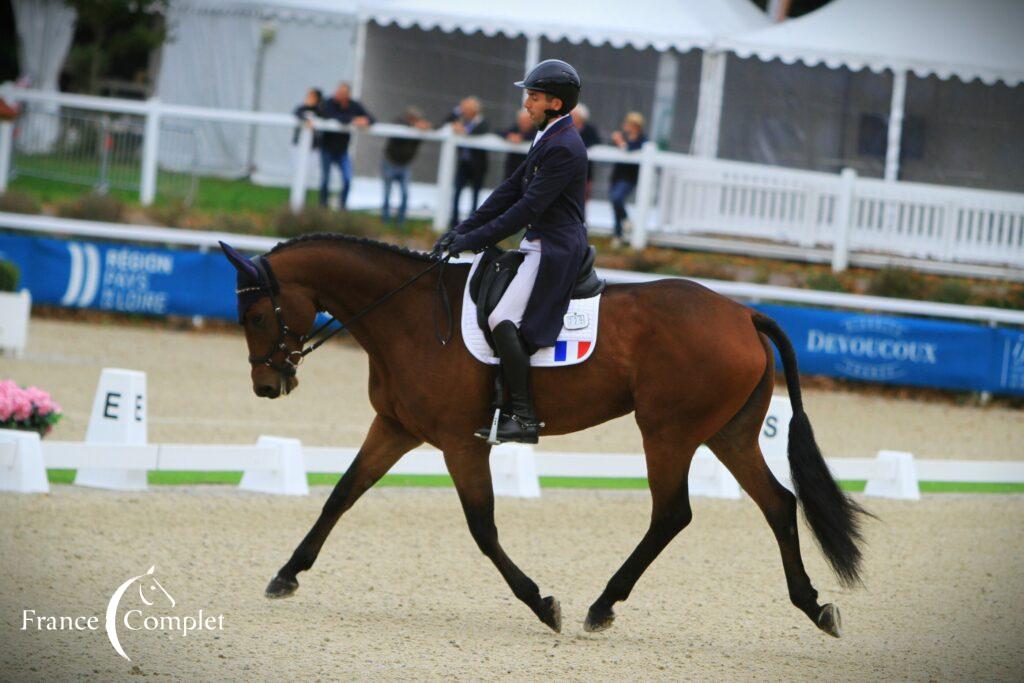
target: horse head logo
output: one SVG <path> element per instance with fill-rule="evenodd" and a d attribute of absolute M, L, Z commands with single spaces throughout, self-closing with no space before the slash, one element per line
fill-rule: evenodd
<path fill-rule="evenodd" d="M 145 574 L 132 577 L 121 584 L 113 594 L 107 606 L 105 618 L 105 626 L 107 634 L 112 646 L 118 654 L 127 660 L 132 661 L 125 653 L 119 641 L 116 626 L 117 609 L 123 596 L 134 583 L 138 582 L 139 597 L 143 604 L 151 607 L 163 596 L 173 609 L 176 603 L 174 599 L 159 582 L 154 575 L 156 565 L 152 565 Z"/>

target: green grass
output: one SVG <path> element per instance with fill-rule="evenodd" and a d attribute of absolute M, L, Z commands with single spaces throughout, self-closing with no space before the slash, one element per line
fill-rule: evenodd
<path fill-rule="evenodd" d="M 226 471 L 208 472 L 173 471 L 152 471 L 147 474 L 149 483 L 155 485 L 182 485 L 215 484 L 238 485 L 243 473 Z M 556 477 L 540 477 L 542 488 L 598 489 L 647 489 L 646 479 L 632 478 Z M 923 493 L 1024 493 L 1024 483 L 920 482 L 920 488 Z M 452 487 L 452 479 L 446 475 L 386 475 L 377 486 L 418 487 Z M 50 483 L 69 484 L 73 482 L 75 471 L 67 469 L 49 469 L 48 474 Z M 335 485 L 341 474 L 311 473 L 307 475 L 310 485 Z M 864 490 L 866 481 L 839 481 L 845 491 L 860 492 Z"/>

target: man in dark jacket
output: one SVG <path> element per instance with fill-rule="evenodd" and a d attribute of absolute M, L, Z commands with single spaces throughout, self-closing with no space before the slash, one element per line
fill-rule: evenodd
<path fill-rule="evenodd" d="M 581 102 L 572 110 L 572 117 L 583 142 L 588 149 L 593 146 L 601 143 L 600 136 L 596 128 L 590 121 L 590 113 L 588 108 Z M 593 182 L 593 162 L 589 162 L 587 171 L 586 200 L 589 201 Z"/>
<path fill-rule="evenodd" d="M 525 236 L 520 246 L 527 256 L 488 321 L 509 393 L 509 403 L 501 414 L 497 430 L 498 441 L 537 442 L 541 425 L 535 413 L 530 382 L 530 354 L 539 348 L 553 345 L 560 332 L 580 265 L 588 248 L 583 212 L 587 160 L 587 151 L 569 114 L 579 100 L 580 80 L 574 68 L 561 60 L 544 60 L 516 85 L 528 91 L 524 106 L 539 130 L 526 160 L 489 196 L 485 203 L 466 220 L 440 238 L 434 251 L 455 253 L 485 248 L 525 228 Z M 491 429 L 484 427 L 475 434 L 486 439 Z"/>
<path fill-rule="evenodd" d="M 387 140 L 381 165 L 381 177 L 383 181 L 383 193 L 382 220 L 386 222 L 390 220 L 390 198 L 392 183 L 397 182 L 399 186 L 400 202 L 396 217 L 396 225 L 401 226 L 404 222 L 407 210 L 411 164 L 419 150 L 421 139 L 417 138 L 392 137 Z M 419 108 L 411 105 L 395 123 L 423 130 L 430 130 L 430 125 Z"/>
<path fill-rule="evenodd" d="M 348 153 L 350 138 L 350 132 L 324 131 L 320 138 L 321 161 L 321 180 L 319 204 L 327 207 L 331 167 L 337 165 L 342 177 L 342 187 L 340 197 L 340 208 L 345 210 L 352 174 L 351 163 Z M 375 122 L 373 118 L 358 101 L 351 99 L 350 85 L 342 82 L 336 90 L 334 96 L 324 102 L 320 110 L 321 118 L 335 120 L 343 124 L 351 124 L 358 127 L 366 127 Z"/>
<path fill-rule="evenodd" d="M 453 227 L 458 223 L 459 201 L 463 189 L 468 185 L 472 192 L 472 208 L 476 210 L 480 190 L 487 170 L 488 158 L 486 150 L 459 147 L 457 159 L 454 196 L 449 227 Z M 444 123 L 452 123 L 452 130 L 459 135 L 478 136 L 489 132 L 489 124 L 483 116 L 480 100 L 471 96 L 462 100 Z"/>

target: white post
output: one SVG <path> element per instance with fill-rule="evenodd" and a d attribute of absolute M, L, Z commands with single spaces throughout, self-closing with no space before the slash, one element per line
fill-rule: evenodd
<path fill-rule="evenodd" d="M 703 54 L 700 86 L 698 98 L 698 109 L 690 152 L 696 156 L 711 158 L 717 157 L 721 113 L 722 109 L 727 60 L 727 53 L 707 49 Z"/>
<path fill-rule="evenodd" d="M 151 205 L 155 198 L 157 183 L 159 139 L 160 125 L 160 104 L 156 98 L 150 98 L 147 102 L 147 109 L 144 133 L 141 167 L 140 196 L 140 203 L 145 206 Z"/>
<path fill-rule="evenodd" d="M 310 154 L 312 149 L 313 129 L 304 121 L 301 126 L 298 142 L 297 152 L 294 158 L 295 167 L 293 168 L 289 204 L 291 211 L 296 214 L 303 208 L 306 196 L 308 164 Z"/>
<path fill-rule="evenodd" d="M 360 17 L 355 37 L 354 54 L 355 60 L 351 87 L 352 97 L 356 99 L 361 99 L 362 95 L 363 77 L 363 72 L 365 60 L 365 53 L 368 19 L 364 17 Z"/>
<path fill-rule="evenodd" d="M 907 71 L 898 69 L 894 74 L 888 129 L 888 135 L 884 179 L 888 181 L 897 181 L 899 173 L 902 132 L 904 117 L 906 87 L 907 83 Z"/>
<path fill-rule="evenodd" d="M 527 42 L 526 46 L 524 75 L 530 71 L 535 66 L 540 62 L 540 55 L 541 39 L 539 35 L 534 34 L 526 36 Z"/>
<path fill-rule="evenodd" d="M 448 127 L 444 132 L 440 151 L 436 187 L 436 206 L 433 226 L 436 232 L 442 232 L 447 230 L 452 208 L 451 204 L 454 188 L 454 178 L 457 149 L 455 135 Z"/>
<path fill-rule="evenodd" d="M 640 158 L 638 182 L 636 196 L 636 212 L 630 239 L 631 246 L 635 249 L 643 249 L 646 245 L 648 224 L 653 206 L 654 190 L 657 169 L 656 165 L 657 145 L 652 141 L 648 141 L 642 146 Z"/>
<path fill-rule="evenodd" d="M 13 146 L 13 123 L 9 121 L 4 121 L 0 123 L 0 192 L 6 192 L 9 181 L 9 177 L 12 158 Z"/>
<path fill-rule="evenodd" d="M 832 261 L 832 271 L 837 272 L 845 271 L 848 266 L 849 257 L 848 250 L 849 231 L 852 218 L 853 198 L 857 176 L 856 170 L 849 168 L 844 168 L 840 175 L 840 189 L 836 207 L 834 247 Z"/>
<path fill-rule="evenodd" d="M 671 134 L 676 98 L 676 87 L 678 67 L 678 59 L 676 53 L 670 50 L 661 53 L 659 57 L 651 122 L 651 138 L 661 145 L 667 147 Z"/>

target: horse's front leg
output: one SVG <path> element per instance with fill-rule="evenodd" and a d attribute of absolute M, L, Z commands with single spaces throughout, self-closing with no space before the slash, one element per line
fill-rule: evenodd
<path fill-rule="evenodd" d="M 561 632 L 561 613 L 559 601 L 552 596 L 542 598 L 536 583 L 523 573 L 507 555 L 499 543 L 497 530 L 494 521 L 494 498 L 489 463 L 489 446 L 480 443 L 444 449 L 446 465 L 457 489 L 470 531 L 479 548 L 494 564 L 512 590 L 515 596 L 527 605 L 542 622 L 557 632 Z"/>
<path fill-rule="evenodd" d="M 351 507 L 362 494 L 373 486 L 405 453 L 421 444 L 421 440 L 411 435 L 396 421 L 377 415 L 355 459 L 335 486 L 314 525 L 295 550 L 289 560 L 278 572 L 268 585 L 265 593 L 268 598 L 288 597 L 298 589 L 297 574 L 312 567 L 326 539 L 341 515 Z"/>

